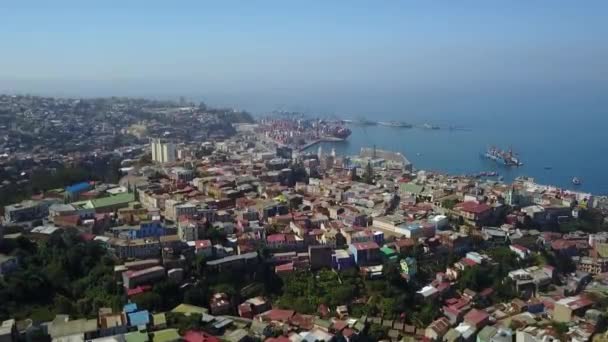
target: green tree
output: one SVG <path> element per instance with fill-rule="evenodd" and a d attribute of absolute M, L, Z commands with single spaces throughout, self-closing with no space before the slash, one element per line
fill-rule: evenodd
<path fill-rule="evenodd" d="M 54 301 L 54 306 L 58 313 L 71 315 L 74 310 L 74 308 L 72 304 L 72 301 L 66 297 L 62 295 L 59 294 L 55 296 Z"/>
<path fill-rule="evenodd" d="M 458 202 L 458 200 L 456 199 L 446 199 L 441 202 L 442 207 L 447 209 L 452 210 Z"/>
<path fill-rule="evenodd" d="M 132 297 L 131 300 L 138 305 L 139 308 L 145 309 L 151 311 L 157 311 L 161 310 L 163 301 L 159 294 L 154 292 L 145 292 Z"/>

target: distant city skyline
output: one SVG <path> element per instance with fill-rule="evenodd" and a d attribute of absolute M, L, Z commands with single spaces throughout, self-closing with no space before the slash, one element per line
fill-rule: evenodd
<path fill-rule="evenodd" d="M 604 44 L 608 31 L 608 4 L 603 1 L 589 1 L 583 4 L 565 1 L 490 3 L 482 1 L 447 2 L 351 1 L 347 5 L 317 1 L 299 3 L 280 1 L 247 2 L 231 1 L 212 2 L 110 1 L 95 4 L 78 1 L 21 1 L 1 4 L 0 38 L 3 42 L 0 73 L 0 92 L 71 96 L 93 96 L 124 95 L 154 97 L 186 97 L 221 105 L 232 105 L 259 112 L 275 109 L 306 110 L 334 114 L 368 112 L 382 105 L 427 113 L 444 112 L 451 107 L 455 112 L 476 111 L 469 104 L 476 101 L 489 101 L 496 105 L 506 101 L 526 101 L 530 93 L 538 93 L 540 98 L 557 98 L 576 107 L 583 103 L 605 101 L 601 95 L 608 90 L 608 44 Z"/>

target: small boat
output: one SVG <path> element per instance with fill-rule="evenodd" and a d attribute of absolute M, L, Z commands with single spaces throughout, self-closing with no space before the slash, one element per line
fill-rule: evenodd
<path fill-rule="evenodd" d="M 582 181 L 577 177 L 573 177 L 572 182 L 575 185 L 581 185 L 582 183 Z"/>
<path fill-rule="evenodd" d="M 439 130 L 440 128 L 440 127 L 436 125 L 432 125 L 428 123 L 424 123 L 422 127 L 425 129 L 435 130 Z"/>
<path fill-rule="evenodd" d="M 552 170 L 552 167 L 550 166 L 545 166 L 544 169 L 547 170 Z"/>

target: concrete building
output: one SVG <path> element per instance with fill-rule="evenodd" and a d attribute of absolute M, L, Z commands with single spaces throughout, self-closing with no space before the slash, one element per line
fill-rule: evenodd
<path fill-rule="evenodd" d="M 206 264 L 209 268 L 219 271 L 241 269 L 249 265 L 257 264 L 258 260 L 258 256 L 257 252 L 245 253 L 247 254 L 234 255 L 215 260 L 207 261 Z"/>
<path fill-rule="evenodd" d="M 178 224 L 178 235 L 182 241 L 194 241 L 198 240 L 198 227 L 197 225 L 190 222 L 181 222 L 179 223 Z"/>
<path fill-rule="evenodd" d="M 571 321 L 575 315 L 583 318 L 584 312 L 592 306 L 594 302 L 588 298 L 583 296 L 576 296 L 574 297 L 567 297 L 555 302 L 553 314 L 553 320 L 560 322 L 567 323 Z"/>
<path fill-rule="evenodd" d="M 9 320 L 7 320 L 2 322 L 0 326 L 0 342 L 15 342 L 19 339 L 18 338 L 19 333 L 18 333 L 16 325 L 16 321 L 13 319 Z"/>
<path fill-rule="evenodd" d="M 127 288 L 133 288 L 139 285 L 148 284 L 156 280 L 163 279 L 165 276 L 165 268 L 161 266 L 155 266 L 137 271 L 127 271 L 122 274 L 123 281 L 123 285 Z"/>
<path fill-rule="evenodd" d="M 176 158 L 176 149 L 174 144 L 169 142 L 164 142 L 160 139 L 152 139 L 151 143 L 152 161 L 160 163 L 170 163 L 175 162 Z"/>
<path fill-rule="evenodd" d="M 6 223 L 17 223 L 35 220 L 45 218 L 49 213 L 49 208 L 51 204 L 60 202 L 58 200 L 53 202 L 49 201 L 38 201 L 29 200 L 10 205 L 4 207 L 4 218 Z"/>
<path fill-rule="evenodd" d="M 575 260 L 577 270 L 593 274 L 598 274 L 608 272 L 608 258 L 596 257 L 576 257 L 572 258 Z"/>
<path fill-rule="evenodd" d="M 380 249 L 377 243 L 372 241 L 373 242 L 355 243 L 349 245 L 349 252 L 353 255 L 355 263 L 358 265 L 368 265 L 378 263 L 381 261 Z"/>
<path fill-rule="evenodd" d="M 430 324 L 425 330 L 425 337 L 432 341 L 440 341 L 442 338 L 449 330 L 451 325 L 447 318 L 441 317 Z"/>
<path fill-rule="evenodd" d="M 147 258 L 158 257 L 160 254 L 160 242 L 156 240 L 138 239 L 134 240 L 116 239 L 109 240 L 110 247 L 114 252 L 116 256 L 122 259 L 137 258 L 142 259 Z"/>

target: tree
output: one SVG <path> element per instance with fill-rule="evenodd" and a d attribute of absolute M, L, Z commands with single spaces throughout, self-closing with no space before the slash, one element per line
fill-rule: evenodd
<path fill-rule="evenodd" d="M 445 199 L 447 200 L 443 200 L 441 204 L 443 208 L 445 208 L 451 210 L 453 209 L 458 202 L 458 200 L 456 199 Z"/>
<path fill-rule="evenodd" d="M 366 335 L 374 341 L 378 341 L 383 339 L 387 337 L 387 332 L 385 328 L 380 325 L 376 324 L 372 324 L 369 328 Z"/>
<path fill-rule="evenodd" d="M 131 300 L 138 305 L 139 308 L 145 309 L 151 311 L 157 311 L 161 310 L 162 306 L 162 299 L 159 294 L 149 291 L 151 292 L 145 292 L 132 297 Z"/>
<path fill-rule="evenodd" d="M 71 314 L 74 310 L 71 300 L 66 297 L 62 295 L 56 295 L 54 299 L 54 306 L 57 311 L 58 312 L 62 314 Z"/>
<path fill-rule="evenodd" d="M 199 285 L 195 285 L 187 289 L 184 293 L 184 303 L 200 306 L 206 305 L 209 296 L 208 291 L 205 287 Z"/>

